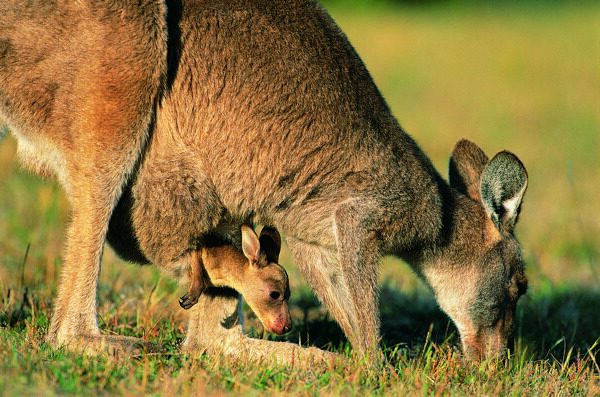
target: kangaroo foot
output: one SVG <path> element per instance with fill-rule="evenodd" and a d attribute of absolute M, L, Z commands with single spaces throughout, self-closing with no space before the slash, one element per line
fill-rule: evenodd
<path fill-rule="evenodd" d="M 106 335 L 75 335 L 66 342 L 60 345 L 54 345 L 55 348 L 63 346 L 72 351 L 80 351 L 94 356 L 104 354 L 108 354 L 114 356 L 128 356 L 139 355 L 143 353 L 159 352 L 161 347 L 157 344 L 140 338 L 124 336 Z"/>

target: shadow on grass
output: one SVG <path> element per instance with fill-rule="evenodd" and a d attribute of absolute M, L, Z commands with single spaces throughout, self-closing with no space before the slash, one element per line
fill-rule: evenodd
<path fill-rule="evenodd" d="M 573 286 L 555 288 L 546 288 L 542 291 L 532 291 L 519 302 L 517 313 L 518 321 L 516 335 L 521 349 L 527 348 L 528 355 L 536 359 L 553 357 L 559 360 L 588 354 L 588 350 L 592 349 L 595 356 L 599 356 L 600 322 L 599 308 L 600 290 Z M 427 340 L 438 345 L 447 342 L 451 345 L 459 346 L 458 333 L 451 320 L 440 310 L 432 295 L 420 293 L 409 294 L 385 284 L 381 287 L 380 309 L 382 344 L 388 347 L 398 346 L 412 350 L 419 349 Z M 294 330 L 283 337 L 270 336 L 269 338 L 335 349 L 345 346 L 347 341 L 339 326 L 323 309 L 312 292 L 305 290 L 293 295 L 290 306 L 294 314 Z M 49 302 L 38 297 L 26 289 L 20 292 L 5 289 L 0 299 L 0 329 L 20 330 L 31 324 L 32 314 L 36 312 L 34 326 L 46 327 L 50 312 Z M 184 337 L 173 329 L 173 338 Z"/>
<path fill-rule="evenodd" d="M 459 343 L 456 329 L 445 313 L 440 310 L 433 296 L 420 293 L 408 294 L 389 285 L 385 282 L 380 290 L 381 343 L 387 347 L 395 346 L 406 347 L 411 350 L 423 345 L 428 338 L 432 343 L 441 344 L 447 340 L 451 343 Z M 325 312 L 312 292 L 308 291 L 301 291 L 293 294 L 290 303 L 291 309 L 300 309 L 303 313 L 302 317 L 295 316 L 293 331 L 281 337 L 273 337 L 273 339 L 294 342 L 302 341 L 313 346 L 329 348 L 343 346 L 348 343 L 343 332 L 335 320 Z"/>
<path fill-rule="evenodd" d="M 536 359 L 554 357 L 560 360 L 567 358 L 569 350 L 573 349 L 572 357 L 588 354 L 588 349 L 593 349 L 593 353 L 598 357 L 600 340 L 600 290 L 573 286 L 568 286 L 542 291 L 532 291 L 519 302 L 517 313 L 518 319 L 516 337 L 521 347 L 526 347 L 529 355 Z M 451 345 L 459 346 L 458 332 L 446 313 L 442 313 L 432 295 L 416 294 L 408 294 L 385 285 L 381 289 L 380 307 L 382 344 L 388 347 L 399 345 L 410 350 L 421 347 L 427 340 L 439 345 L 447 342 Z M 325 313 L 312 293 L 305 293 L 292 300 L 291 305 L 304 311 L 303 319 L 295 319 L 293 332 L 275 339 L 293 342 L 301 341 L 317 347 L 338 347 L 347 343 L 343 333 L 335 321 Z"/>
<path fill-rule="evenodd" d="M 593 347 L 598 356 L 598 347 L 596 343 L 600 338 L 600 290 L 587 288 L 579 286 L 563 286 L 542 292 L 534 292 L 523 297 L 519 304 L 517 317 L 519 320 L 517 332 L 517 336 L 525 346 L 533 349 L 537 357 L 544 358 L 550 355 L 558 358 L 566 356 L 571 347 L 577 353 L 586 354 L 587 350 Z"/>

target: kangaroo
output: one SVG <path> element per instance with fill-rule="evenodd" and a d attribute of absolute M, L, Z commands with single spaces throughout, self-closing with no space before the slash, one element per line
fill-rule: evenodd
<path fill-rule="evenodd" d="M 188 309 L 197 303 L 200 296 L 207 286 L 230 287 L 240 292 L 245 298 L 248 304 L 268 330 L 274 334 L 281 335 L 291 330 L 292 323 L 288 307 L 288 302 L 290 295 L 288 276 L 284 268 L 277 263 L 281 244 L 279 233 L 275 229 L 263 228 L 260 239 L 250 227 L 242 225 L 242 242 L 243 254 L 231 245 L 212 247 L 202 247 L 198 250 L 194 250 L 190 255 L 191 277 L 191 284 L 189 290 L 179 301 L 182 308 Z"/>
<path fill-rule="evenodd" d="M 370 356 L 377 348 L 379 325 L 377 284 L 379 259 L 388 254 L 404 259 L 432 289 L 438 302 L 458 328 L 466 358 L 475 359 L 503 353 L 512 347 L 516 304 L 528 285 L 515 229 L 527 183 L 527 172 L 517 156 L 504 150 L 489 159 L 479 147 L 466 140 L 459 141 L 450 158 L 449 184 L 443 179 L 420 148 L 395 119 L 357 53 L 325 10 L 313 0 L 155 0 L 146 2 L 87 0 L 60 3 L 40 0 L 23 3 L 8 0 L 0 4 L 0 113 L 18 139 L 20 155 L 35 171 L 54 174 L 66 190 L 73 209 L 59 287 L 47 339 L 52 346 L 73 345 L 80 339 L 102 338 L 96 319 L 96 289 L 105 239 L 119 252 L 138 252 L 134 256 L 173 268 L 206 236 L 214 234 L 237 241 L 241 224 L 261 223 L 282 231 L 301 273 L 343 329 L 356 352 Z M 198 310 L 226 313 L 230 300 L 203 300 Z M 202 345 L 187 332 L 186 346 Z M 242 342 L 252 350 L 268 346 Z M 190 322 L 190 330 L 198 329 L 198 322 Z M 210 327 L 201 337 L 210 338 Z"/>

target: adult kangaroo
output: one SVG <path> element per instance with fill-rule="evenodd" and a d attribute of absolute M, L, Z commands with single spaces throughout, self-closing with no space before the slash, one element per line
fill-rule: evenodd
<path fill-rule="evenodd" d="M 430 161 L 396 121 L 356 52 L 328 14 L 313 0 L 132 1 L 86 0 L 66 2 L 38 1 L 4 1 L 0 6 L 0 113 L 19 140 L 19 153 L 35 171 L 55 174 L 67 192 L 73 208 L 62 274 L 47 340 L 56 346 L 90 338 L 101 339 L 96 316 L 96 288 L 105 236 L 122 257 L 178 268 L 187 266 L 182 259 L 213 235 L 239 240 L 226 234 L 244 223 L 259 223 L 279 229 L 283 234 L 305 278 L 341 326 L 353 347 L 364 355 L 374 349 L 379 337 L 377 280 L 379 259 L 391 253 L 407 261 L 433 290 L 439 303 L 458 327 L 466 356 L 473 358 L 504 352 L 511 345 L 517 299 L 527 290 L 519 244 L 513 234 L 528 178 L 522 163 L 510 152 L 501 152 L 490 159 L 472 142 L 460 140 L 451 156 L 449 185 L 437 172 Z M 196 306 L 208 308 L 208 301 Z M 108 343 L 120 343 L 114 336 Z"/>

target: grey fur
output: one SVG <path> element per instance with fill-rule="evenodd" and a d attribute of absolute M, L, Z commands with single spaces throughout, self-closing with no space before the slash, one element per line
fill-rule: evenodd
<path fill-rule="evenodd" d="M 518 220 L 521 206 L 521 201 L 527 187 L 527 173 L 521 161 L 513 154 L 509 152 L 504 151 L 497 154 L 488 164 L 481 178 L 481 196 L 487 212 L 498 228 L 503 229 L 508 231 L 512 231 Z M 507 208 L 507 202 L 513 201 L 510 206 L 512 208 Z"/>
<path fill-rule="evenodd" d="M 511 232 L 517 217 L 504 220 L 497 204 L 521 204 L 510 200 L 527 178 L 504 153 L 487 164 L 482 176 L 483 152 L 472 143 L 458 143 L 452 156 L 451 185 L 446 183 L 411 137 L 400 127 L 351 44 L 326 12 L 312 0 L 169 1 L 138 4 L 86 0 L 57 6 L 39 0 L 23 10 L 16 4 L 0 5 L 0 112 L 20 139 L 21 152 L 36 171 L 55 173 L 71 199 L 75 213 L 69 234 L 64 270 L 48 339 L 53 345 L 68 344 L 84 335 L 100 338 L 95 305 L 100 256 L 105 236 L 119 254 L 139 262 L 151 261 L 175 273 L 182 271 L 182 257 L 214 240 L 228 241 L 239 247 L 239 228 L 242 223 L 260 223 L 282 231 L 307 281 L 340 324 L 354 348 L 363 354 L 373 354 L 379 337 L 377 280 L 379 258 L 389 254 L 404 258 L 432 288 L 441 306 L 458 325 L 466 354 L 473 358 L 504 351 L 510 343 L 515 304 L 526 284 L 517 241 Z M 185 346 L 193 349 L 211 341 L 199 340 L 218 328 L 214 313 L 206 313 L 211 322 L 205 328 L 192 318 Z M 205 297 L 197 307 L 222 304 L 223 313 L 233 311 L 231 299 Z M 245 346 L 260 346 L 223 331 Z M 36 62 L 35 53 L 52 62 Z"/>

